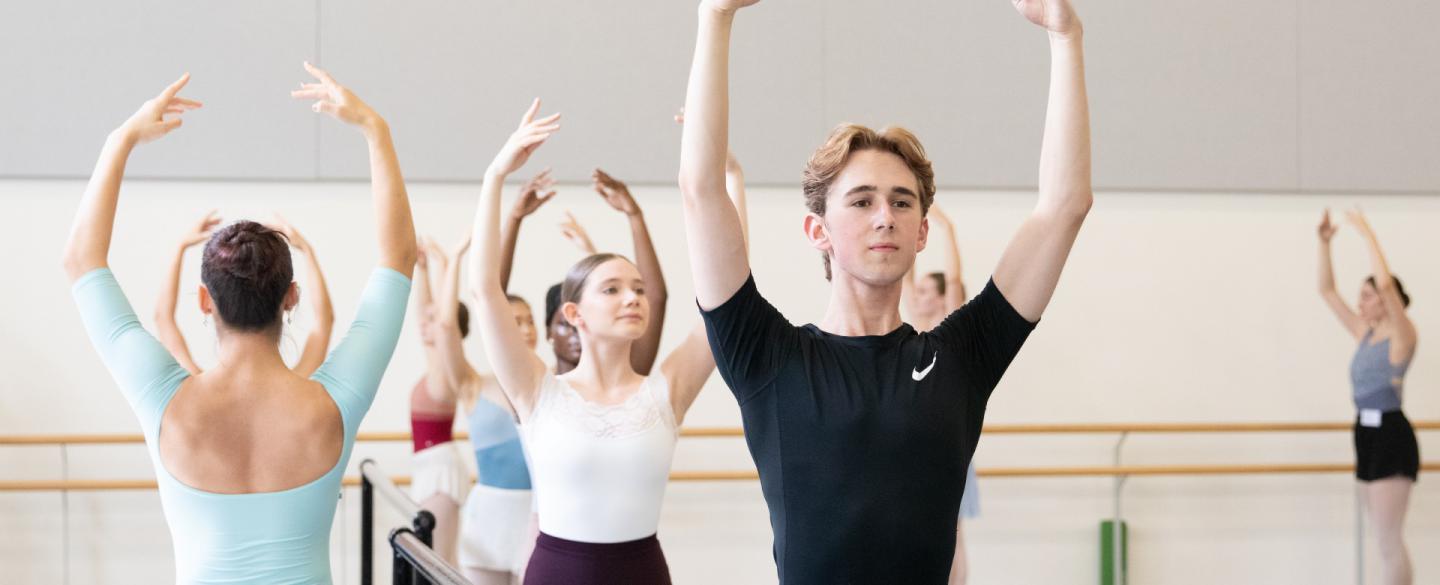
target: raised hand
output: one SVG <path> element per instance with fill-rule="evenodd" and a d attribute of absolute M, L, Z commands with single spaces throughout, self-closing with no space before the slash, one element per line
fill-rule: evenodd
<path fill-rule="evenodd" d="M 308 253 L 310 249 L 309 243 L 297 229 L 280 215 L 274 214 L 272 222 L 268 223 L 267 227 L 283 234 L 287 239 L 292 247 L 303 253 Z"/>
<path fill-rule="evenodd" d="M 368 105 L 350 90 L 336 81 L 328 72 L 305 61 L 302 66 L 319 82 L 301 84 L 301 89 L 290 92 L 293 98 L 315 100 L 311 107 L 312 111 L 327 114 L 343 122 L 368 130 L 379 124 L 383 124 L 383 119 Z"/>
<path fill-rule="evenodd" d="M 420 270 L 428 270 L 428 258 L 425 249 L 423 239 L 417 239 L 416 248 L 418 252 L 416 256 L 416 268 Z"/>
<path fill-rule="evenodd" d="M 594 255 L 597 251 L 586 231 L 578 222 L 570 212 L 566 210 L 565 215 L 565 219 L 560 222 L 559 226 L 564 237 L 589 255 Z"/>
<path fill-rule="evenodd" d="M 464 238 L 451 248 L 449 256 L 457 261 L 467 252 L 471 245 L 472 239 L 472 235 L 468 232 Z"/>
<path fill-rule="evenodd" d="M 181 244 L 183 248 L 189 248 L 195 245 L 208 241 L 213 234 L 215 228 L 221 221 L 216 210 L 211 210 L 196 224 L 182 236 Z"/>
<path fill-rule="evenodd" d="M 705 0 L 701 3 L 708 8 L 724 14 L 732 14 L 742 8 L 750 6 L 759 2 L 761 0 Z"/>
<path fill-rule="evenodd" d="M 122 124 L 119 130 L 125 136 L 132 139 L 137 143 L 146 143 L 160 138 L 182 125 L 183 121 L 180 116 L 187 111 L 202 107 L 201 102 L 180 97 L 177 94 L 183 89 L 190 79 L 190 74 L 186 73 L 155 97 L 147 101 L 128 119 Z"/>
<path fill-rule="evenodd" d="M 1018 12 L 1028 20 L 1052 33 L 1063 36 L 1069 36 L 1081 32 L 1082 28 L 1079 18 L 1069 0 L 1010 0 Z"/>
<path fill-rule="evenodd" d="M 1363 234 L 1369 234 L 1373 231 L 1370 226 L 1367 219 L 1358 206 L 1346 211 L 1346 218 L 1350 224 Z"/>
<path fill-rule="evenodd" d="M 557 192 L 552 188 L 556 182 L 551 175 L 551 169 L 546 169 L 533 177 L 523 185 L 511 213 L 513 219 L 522 219 L 532 214 L 542 206 L 556 196 Z"/>
<path fill-rule="evenodd" d="M 1338 230 L 1339 226 L 1331 221 L 1329 208 L 1324 211 L 1321 222 L 1318 228 L 1318 235 L 1321 241 L 1326 243 L 1330 242 L 1333 237 Z"/>
<path fill-rule="evenodd" d="M 523 116 L 519 128 L 512 134 L 491 163 L 488 174 L 499 176 L 507 176 L 523 167 L 532 153 L 560 128 L 560 114 L 556 113 L 543 118 L 536 118 L 541 105 L 540 99 L 536 98 Z"/>
<path fill-rule="evenodd" d="M 422 238 L 420 245 L 420 255 L 427 257 L 428 266 L 437 274 L 443 274 L 448 268 L 450 258 L 439 244 L 431 236 L 426 236 Z"/>
<path fill-rule="evenodd" d="M 640 208 L 629 191 L 625 183 L 614 178 L 597 167 L 592 173 L 593 186 L 597 193 L 613 208 L 629 216 L 634 216 L 640 213 Z"/>

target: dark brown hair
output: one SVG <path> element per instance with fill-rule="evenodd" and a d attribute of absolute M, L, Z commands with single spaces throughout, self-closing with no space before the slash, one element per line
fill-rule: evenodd
<path fill-rule="evenodd" d="M 898 156 L 915 175 L 920 191 L 919 195 L 922 218 L 933 202 L 936 189 L 933 168 L 918 138 L 906 129 L 898 127 L 887 127 L 877 131 L 858 124 L 845 123 L 835 128 L 820 147 L 813 153 L 804 170 L 802 186 L 807 207 L 810 212 L 823 217 L 826 212 L 826 202 L 831 187 L 854 153 L 869 150 L 887 152 Z M 822 253 L 827 281 L 832 277 L 829 255 Z"/>
<path fill-rule="evenodd" d="M 1410 304 L 1410 297 L 1405 291 L 1400 279 L 1392 274 L 1391 277 L 1396 290 L 1402 301 L 1403 306 L 1407 308 Z M 1378 293 L 1378 287 L 1374 276 L 1369 276 L 1365 282 L 1371 286 L 1376 288 Z"/>
<path fill-rule="evenodd" d="M 470 317 L 468 307 L 462 302 L 458 302 L 457 315 L 458 328 L 462 339 L 466 338 L 470 330 Z"/>
<path fill-rule="evenodd" d="M 202 280 L 214 302 L 219 322 L 232 329 L 243 332 L 265 331 L 279 326 L 284 298 L 293 281 L 293 267 L 288 243 L 283 234 L 256 222 L 241 220 L 219 229 L 210 239 L 204 250 L 202 264 Z"/>
<path fill-rule="evenodd" d="M 936 283 L 937 291 L 942 296 L 946 294 L 946 283 L 945 274 L 942 272 L 931 272 L 926 275 L 926 277 L 931 279 Z"/>

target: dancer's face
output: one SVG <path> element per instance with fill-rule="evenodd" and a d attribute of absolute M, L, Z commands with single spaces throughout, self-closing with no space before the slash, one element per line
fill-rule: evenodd
<path fill-rule="evenodd" d="M 600 265 L 593 270 L 586 281 L 578 302 L 566 302 L 561 309 L 564 319 L 590 339 L 609 338 L 632 340 L 640 338 L 645 332 L 649 316 L 649 304 L 645 294 L 644 282 L 637 268 L 625 259 L 613 259 Z"/>
<path fill-rule="evenodd" d="M 919 310 L 928 315 L 943 313 L 945 308 L 943 295 L 939 292 L 939 287 L 934 277 L 926 274 L 917 281 L 915 289 L 915 300 Z"/>
<path fill-rule="evenodd" d="M 1369 322 L 1376 322 L 1385 317 L 1385 310 L 1380 296 L 1376 287 L 1368 282 L 1364 282 L 1362 286 L 1359 299 L 1359 307 L 1362 318 Z"/>
<path fill-rule="evenodd" d="M 917 253 L 925 248 L 928 224 L 922 215 L 918 180 L 900 157 L 887 152 L 868 150 L 854 153 L 833 184 L 827 197 L 825 216 L 807 216 L 806 229 L 814 247 L 830 254 L 833 273 L 837 279 L 843 275 L 876 286 L 891 285 L 899 282 L 913 264 Z"/>
<path fill-rule="evenodd" d="M 531 307 L 525 301 L 511 300 L 510 304 L 512 309 L 517 326 L 519 327 L 522 338 L 528 347 L 533 350 L 537 347 L 537 330 L 535 324 Z"/>
<path fill-rule="evenodd" d="M 558 360 L 572 364 L 578 364 L 581 354 L 581 344 L 577 330 L 564 319 L 561 312 L 557 310 L 551 317 L 547 331 L 547 336 L 554 354 Z"/>

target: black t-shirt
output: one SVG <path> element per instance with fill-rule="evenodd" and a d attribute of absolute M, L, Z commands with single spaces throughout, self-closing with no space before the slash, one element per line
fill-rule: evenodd
<path fill-rule="evenodd" d="M 980 294 L 928 333 L 918 333 L 907 324 L 884 336 L 847 337 L 828 334 L 811 325 L 796 328 L 759 294 L 752 276 L 730 300 L 703 315 L 718 370 L 739 401 L 748 447 L 757 465 L 774 532 L 774 553 L 781 584 L 867 585 L 881 583 L 946 584 L 952 560 L 957 517 L 967 469 L 979 437 L 987 399 L 1034 326 L 1017 313 L 991 281 Z"/>

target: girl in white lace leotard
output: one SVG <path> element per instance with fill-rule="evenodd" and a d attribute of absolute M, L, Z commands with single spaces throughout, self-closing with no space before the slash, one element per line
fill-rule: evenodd
<path fill-rule="evenodd" d="M 562 318 L 580 333 L 581 360 L 573 370 L 557 378 L 526 346 L 512 316 L 501 284 L 500 191 L 506 176 L 520 169 L 535 149 L 559 129 L 559 114 L 537 119 L 538 99 L 486 171 L 473 237 L 476 248 L 470 264 L 477 304 L 478 328 L 496 376 L 520 418 L 538 504 L 541 533 L 525 579 L 527 584 L 669 583 L 668 571 L 654 535 L 680 423 L 715 366 L 700 320 L 685 339 L 648 378 L 636 372 L 631 361 L 632 345 L 646 333 L 651 316 L 643 277 L 631 261 L 614 254 L 594 254 L 572 267 L 562 286 Z"/>

